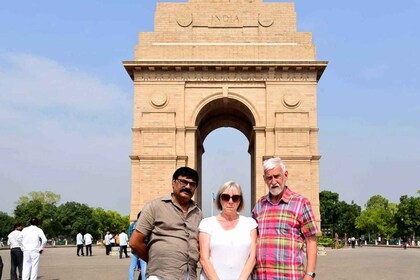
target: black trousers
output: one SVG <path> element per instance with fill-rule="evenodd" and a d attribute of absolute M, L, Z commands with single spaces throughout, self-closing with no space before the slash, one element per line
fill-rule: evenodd
<path fill-rule="evenodd" d="M 1 280 L 2 277 L 3 265 L 2 257 L 0 255 L 0 280 Z"/>
<path fill-rule="evenodd" d="M 106 247 L 106 255 L 109 255 L 111 251 L 111 245 L 109 244 L 110 245 L 105 245 Z"/>
<path fill-rule="evenodd" d="M 83 257 L 84 253 L 83 248 L 83 244 L 78 244 L 77 247 L 77 254 L 79 257 L 79 253 L 81 250 L 81 254 Z"/>
<path fill-rule="evenodd" d="M 88 257 L 88 255 L 92 256 L 92 244 L 88 244 L 90 245 L 86 245 L 86 254 Z"/>
<path fill-rule="evenodd" d="M 11 265 L 10 276 L 11 280 L 15 280 L 23 278 L 22 277 L 23 257 L 23 251 L 19 248 L 12 248 L 10 251 L 11 261 Z M 17 268 L 19 272 L 19 278 L 18 279 L 17 273 Z"/>
<path fill-rule="evenodd" d="M 122 258 L 123 250 L 126 258 L 128 257 L 127 250 L 127 245 L 123 245 L 125 246 L 120 246 L 120 255 L 119 253 L 120 258 Z"/>

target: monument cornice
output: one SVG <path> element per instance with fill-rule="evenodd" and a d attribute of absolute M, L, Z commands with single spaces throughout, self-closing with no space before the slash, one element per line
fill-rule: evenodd
<path fill-rule="evenodd" d="M 175 72 L 179 73 L 206 72 L 212 71 L 217 72 L 260 73 L 264 72 L 269 73 L 283 72 L 285 73 L 306 71 L 307 72 L 316 72 L 316 81 L 320 81 L 319 80 L 327 66 L 328 62 L 326 61 L 307 61 L 267 60 L 191 60 L 187 61 L 183 60 L 136 60 L 134 61 L 123 61 L 123 65 L 134 82 L 135 78 L 135 72 L 161 74 Z M 273 79 L 265 79 L 269 81 Z"/>

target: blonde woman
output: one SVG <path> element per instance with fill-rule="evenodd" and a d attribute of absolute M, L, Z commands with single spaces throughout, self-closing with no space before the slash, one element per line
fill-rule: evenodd
<path fill-rule="evenodd" d="M 199 226 L 200 261 L 203 268 L 201 279 L 206 280 L 239 280 L 251 279 L 251 274 L 255 264 L 257 229 L 257 222 L 252 218 L 243 216 L 238 213 L 244 208 L 243 195 L 240 185 L 233 181 L 227 181 L 219 190 L 217 194 L 215 203 L 221 212 L 216 216 L 203 219 Z"/>

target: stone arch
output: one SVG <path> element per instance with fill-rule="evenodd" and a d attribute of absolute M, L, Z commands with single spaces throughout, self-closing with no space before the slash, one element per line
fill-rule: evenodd
<path fill-rule="evenodd" d="M 205 140 L 210 133 L 216 129 L 223 127 L 228 127 L 237 129 L 249 140 L 248 153 L 252 156 L 254 153 L 254 134 L 255 120 L 254 113 L 243 103 L 237 99 L 222 97 L 217 99 L 213 99 L 208 102 L 204 102 L 205 106 L 200 106 L 200 110 L 195 115 L 195 125 L 197 128 L 197 162 L 202 163 L 202 156 L 205 151 L 203 145 Z M 251 178 L 250 189 L 251 197 L 255 197 L 255 182 Z M 202 205 L 202 198 L 201 189 L 197 189 L 196 200 Z M 251 162 L 250 170 L 256 169 L 251 165 L 255 162 Z"/>
<path fill-rule="evenodd" d="M 132 171 L 131 220 L 135 218 L 146 202 L 170 192 L 170 180 L 175 169 L 181 166 L 190 166 L 201 172 L 201 156 L 203 152 L 203 141 L 212 130 L 224 126 L 236 128 L 249 139 L 249 152 L 251 156 L 251 203 L 267 192 L 262 177 L 262 161 L 273 156 L 280 156 L 285 160 L 289 173 L 289 181 L 295 191 L 302 193 L 311 200 L 316 216 L 319 220 L 319 164 L 317 114 L 317 85 L 327 65 L 327 61 L 317 61 L 311 32 L 297 32 L 295 7 L 293 3 L 265 3 L 261 0 L 246 1 L 210 0 L 190 0 L 182 3 L 159 3 L 155 15 L 155 32 L 140 32 L 133 60 L 122 62 L 134 83 L 133 149 L 130 156 Z M 152 180 L 157 188 L 147 188 Z"/>

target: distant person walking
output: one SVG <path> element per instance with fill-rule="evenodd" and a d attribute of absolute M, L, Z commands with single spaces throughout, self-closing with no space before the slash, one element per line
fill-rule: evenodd
<path fill-rule="evenodd" d="M 43 252 L 43 249 L 47 241 L 44 233 L 42 229 L 38 227 L 39 222 L 37 218 L 35 217 L 30 220 L 30 226 L 26 227 L 22 230 L 22 239 L 23 257 L 23 261 L 22 280 L 36 280 L 38 276 L 38 270 L 39 266 L 40 256 Z"/>
<path fill-rule="evenodd" d="M 106 232 L 108 233 L 106 233 L 104 238 L 106 251 L 106 255 L 109 255 L 111 250 L 111 236 L 109 231 Z"/>
<path fill-rule="evenodd" d="M 124 252 L 126 258 L 128 258 L 127 250 L 128 240 L 128 236 L 125 232 L 125 230 L 121 230 L 123 231 L 119 234 L 119 242 L 120 250 L 119 255 L 121 260 L 122 256 L 123 252 Z"/>
<path fill-rule="evenodd" d="M 16 223 L 13 231 L 8 235 L 8 239 L 7 243 L 10 247 L 10 253 L 11 263 L 10 276 L 11 280 L 23 279 L 22 278 L 23 259 L 22 242 L 22 233 L 23 225 L 20 223 Z M 17 269 L 19 272 L 19 277 L 18 279 L 17 273 Z"/>
<path fill-rule="evenodd" d="M 76 237 L 77 252 L 77 256 L 80 256 L 80 251 L 81 253 L 81 255 L 84 256 L 83 245 L 84 242 L 82 234 L 79 232 Z"/>
<path fill-rule="evenodd" d="M 404 250 L 407 249 L 407 238 L 408 237 L 404 236 L 402 238 L 402 245 Z"/>
<path fill-rule="evenodd" d="M 84 239 L 86 251 L 86 256 L 92 256 L 92 244 L 93 238 L 91 234 L 87 232 L 84 236 Z"/>

